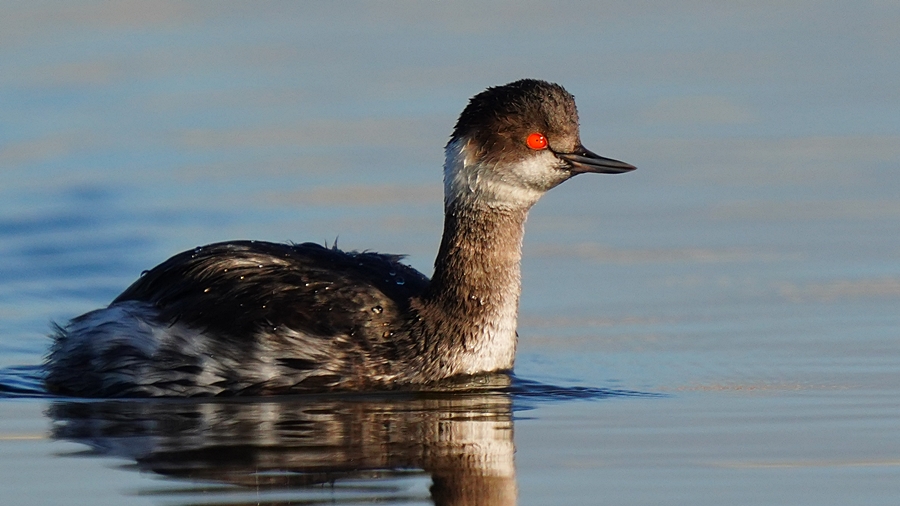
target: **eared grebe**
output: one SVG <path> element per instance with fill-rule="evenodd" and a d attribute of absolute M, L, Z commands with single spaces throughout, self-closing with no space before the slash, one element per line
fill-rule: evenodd
<path fill-rule="evenodd" d="M 84 314 L 57 329 L 46 363 L 48 388 L 56 393 L 95 397 L 227 395 L 261 395 L 310 391 L 415 388 L 455 377 L 511 370 L 514 362 L 523 230 L 528 210 L 547 191 L 575 175 L 588 172 L 614 174 L 634 170 L 632 165 L 598 156 L 584 148 L 581 142 L 574 98 L 559 85 L 528 79 L 485 90 L 472 98 L 460 116 L 444 152 L 444 229 L 432 279 L 399 262 L 402 257 L 368 252 L 346 252 L 310 243 L 298 245 L 248 241 L 217 243 L 178 254 L 144 274 L 107 307 Z"/>

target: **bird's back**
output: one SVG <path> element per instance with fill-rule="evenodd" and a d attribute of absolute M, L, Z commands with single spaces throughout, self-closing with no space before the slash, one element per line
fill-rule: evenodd
<path fill-rule="evenodd" d="M 112 304 L 127 301 L 149 302 L 157 307 L 163 320 L 173 322 L 177 321 L 235 339 L 241 339 L 257 330 L 269 327 L 283 327 L 320 335 L 353 334 L 365 329 L 393 325 L 396 317 L 408 309 L 410 299 L 421 294 L 427 288 L 428 278 L 400 261 L 403 256 L 364 252 L 346 252 L 312 243 L 294 245 L 254 241 L 234 241 L 208 245 L 178 254 L 147 272 L 115 299 Z"/>
<path fill-rule="evenodd" d="M 400 256 L 363 252 L 346 252 L 310 243 L 293 245 L 246 241 L 211 244 L 178 254 L 144 274 L 106 308 L 83 315 L 57 331 L 48 364 L 48 384 L 64 392 L 101 396 L 268 394 L 291 391 L 364 388 L 393 380 L 398 373 L 392 365 L 413 353 L 405 326 L 410 317 L 410 300 L 424 292 L 429 278 L 400 262 Z"/>

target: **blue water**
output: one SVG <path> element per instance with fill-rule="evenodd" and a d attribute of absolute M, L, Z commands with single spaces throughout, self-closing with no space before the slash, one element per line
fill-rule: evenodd
<path fill-rule="evenodd" d="M 86 2 L 0 4 L 0 383 L 0 492 L 5 504 L 219 504 L 317 502 L 416 504 L 890 504 L 900 495 L 900 145 L 900 7 L 888 2 L 682 3 L 668 5 L 606 2 L 371 3 Z M 586 147 L 640 168 L 622 176 L 581 176 L 548 194 L 534 209 L 526 226 L 516 388 L 453 394 L 203 402 L 101 402 L 41 397 L 38 371 L 51 325 L 108 303 L 143 270 L 199 244 L 230 239 L 337 242 L 341 247 L 407 254 L 411 265 L 429 274 L 441 231 L 441 150 L 466 99 L 483 88 L 525 76 L 561 82 L 577 97 Z"/>

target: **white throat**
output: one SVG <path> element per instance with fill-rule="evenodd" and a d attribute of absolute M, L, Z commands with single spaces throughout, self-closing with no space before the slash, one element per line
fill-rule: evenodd
<path fill-rule="evenodd" d="M 472 148 L 473 143 L 464 137 L 448 143 L 445 152 L 444 178 L 445 212 L 453 201 L 462 201 L 498 209 L 529 209 L 546 191 L 531 186 L 530 181 L 541 179 L 552 161 L 552 155 L 547 151 L 547 157 L 532 157 L 506 169 L 477 161 Z"/>

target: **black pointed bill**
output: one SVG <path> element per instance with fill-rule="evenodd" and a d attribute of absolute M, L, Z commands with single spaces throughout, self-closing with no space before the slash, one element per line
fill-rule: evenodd
<path fill-rule="evenodd" d="M 628 172 L 636 169 L 636 167 L 630 164 L 616 160 L 600 156 L 579 145 L 572 153 L 562 153 L 554 152 L 558 158 L 566 161 L 570 164 L 572 172 L 577 173 L 593 173 L 618 174 Z"/>

